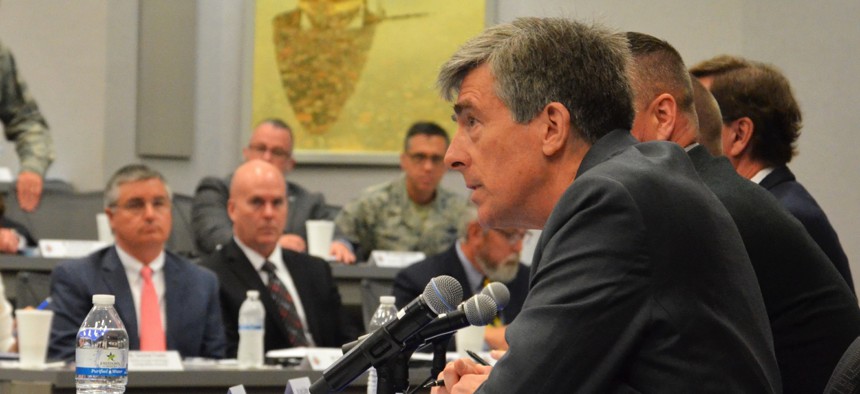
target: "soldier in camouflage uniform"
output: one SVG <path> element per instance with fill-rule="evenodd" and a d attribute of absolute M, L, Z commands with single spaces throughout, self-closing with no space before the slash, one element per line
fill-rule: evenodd
<path fill-rule="evenodd" d="M 466 199 L 438 186 L 446 170 L 443 160 L 449 141 L 448 136 L 442 128 L 434 123 L 419 122 L 413 125 L 407 133 L 399 163 L 405 174 L 397 179 L 368 189 L 356 200 L 345 206 L 336 219 L 338 228 L 352 245 L 359 259 L 366 260 L 372 250 L 418 251 L 430 255 L 445 251 L 457 238 L 457 226 L 467 207 Z M 343 247 L 349 247 L 342 243 L 335 242 Z"/>
<path fill-rule="evenodd" d="M 43 176 L 54 158 L 53 144 L 48 129 L 47 123 L 39 111 L 37 104 L 30 95 L 24 82 L 18 74 L 15 62 L 12 53 L 0 42 L 0 120 L 3 124 L 7 140 L 14 141 L 20 161 L 20 169 L 16 186 L 19 205 L 25 211 L 32 212 L 37 206 L 42 193 L 43 181 Z"/>

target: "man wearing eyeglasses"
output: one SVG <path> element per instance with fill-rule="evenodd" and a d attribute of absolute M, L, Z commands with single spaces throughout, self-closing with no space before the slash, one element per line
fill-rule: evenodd
<path fill-rule="evenodd" d="M 336 225 L 349 245 L 342 239 L 332 243 L 332 249 L 336 255 L 353 249 L 359 259 L 366 260 L 372 250 L 419 251 L 428 254 L 441 253 L 457 239 L 457 227 L 466 207 L 466 199 L 438 186 L 446 170 L 443 160 L 450 139 L 444 129 L 432 122 L 417 122 L 410 127 L 404 141 L 404 150 L 400 157 L 400 165 L 404 175 L 396 180 L 370 187 L 357 199 L 346 205 L 336 219 Z"/>
<path fill-rule="evenodd" d="M 476 207 L 470 206 L 462 217 L 459 239 L 444 252 L 431 256 L 400 271 L 395 278 L 393 289 L 397 307 L 401 308 L 421 294 L 429 280 L 439 275 L 450 275 L 459 281 L 463 287 L 463 298 L 467 299 L 473 295 L 479 293 L 489 282 L 503 282 L 510 290 L 510 301 L 500 313 L 500 318 L 485 329 L 485 340 L 492 349 L 508 349 L 504 337 L 505 327 L 513 321 L 519 313 L 528 292 L 529 268 L 520 262 L 523 240 L 529 233 L 522 229 L 485 229 L 478 223 Z"/>
<path fill-rule="evenodd" d="M 109 180 L 105 193 L 105 209 L 116 243 L 82 258 L 60 264 L 52 271 L 51 286 L 52 303 L 48 307 L 54 311 L 49 352 L 51 358 L 72 359 L 75 354 L 75 340 L 78 329 L 91 308 L 93 294 L 112 294 L 116 296 L 115 307 L 129 335 L 129 348 L 133 350 L 154 351 L 177 350 L 182 357 L 223 358 L 226 345 L 218 296 L 218 282 L 214 274 L 164 249 L 172 225 L 170 189 L 161 174 L 143 165 L 133 164 L 121 168 Z"/>
<path fill-rule="evenodd" d="M 192 225 L 197 246 L 203 254 L 210 254 L 220 246 L 229 243 L 233 234 L 232 223 L 227 213 L 227 205 L 232 174 L 225 178 L 206 177 L 197 185 L 192 208 Z M 305 221 L 314 219 L 333 220 L 337 210 L 327 205 L 321 193 L 313 193 L 292 182 L 286 182 L 289 207 L 289 211 L 285 227 L 278 243 L 283 248 L 299 252 L 307 252 Z M 246 162 L 255 159 L 261 159 L 277 167 L 285 177 L 295 168 L 295 161 L 292 157 L 293 135 L 288 125 L 279 119 L 268 119 L 263 121 L 256 127 L 247 147 L 243 148 L 243 156 Z M 354 257 L 349 250 L 344 250 L 335 256 L 339 261 L 355 261 Z"/>

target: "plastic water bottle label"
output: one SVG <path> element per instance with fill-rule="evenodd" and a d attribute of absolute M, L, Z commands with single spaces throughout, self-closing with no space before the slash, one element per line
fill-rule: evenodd
<path fill-rule="evenodd" d="M 123 377 L 127 376 L 127 351 L 119 349 L 106 349 L 93 348 L 89 349 L 76 349 L 76 375 L 80 375 L 104 377 Z"/>

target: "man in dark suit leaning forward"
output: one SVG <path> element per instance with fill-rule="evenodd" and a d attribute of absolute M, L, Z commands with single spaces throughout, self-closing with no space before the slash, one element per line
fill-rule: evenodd
<path fill-rule="evenodd" d="M 468 208 L 462 219 L 459 239 L 447 250 L 401 270 L 394 279 L 393 294 L 396 298 L 396 306 L 401 309 L 422 293 L 427 283 L 434 277 L 440 275 L 450 275 L 463 285 L 463 298 L 467 299 L 480 292 L 488 282 L 503 282 L 510 292 L 510 299 L 504 310 L 500 311 L 500 318 L 485 328 L 485 340 L 492 349 L 507 349 L 507 344 L 504 339 L 505 327 L 513 321 L 519 313 L 528 292 L 529 268 L 520 262 L 520 253 L 526 231 L 521 229 L 484 229 L 478 221 L 476 208 L 472 206 Z"/>
<path fill-rule="evenodd" d="M 739 175 L 725 157 L 712 157 L 705 148 L 697 143 L 698 133 L 697 114 L 708 111 L 708 106 L 693 107 L 693 88 L 680 54 L 667 42 L 645 34 L 630 32 L 627 36 L 634 58 L 630 73 L 637 111 L 632 132 L 641 141 L 668 140 L 686 148 L 700 177 L 725 206 L 739 229 L 761 289 L 774 340 L 775 352 L 782 378 L 784 393 L 819 393 L 823 391 L 834 368 L 845 350 L 860 333 L 860 311 L 850 289 L 827 257 L 798 221 L 791 216 L 770 193 Z M 699 220 L 694 214 L 687 220 Z"/>
<path fill-rule="evenodd" d="M 767 317 L 755 275 L 730 215 L 700 179 L 684 151 L 675 144 L 660 142 L 638 143 L 628 132 L 634 115 L 631 92 L 625 69 L 630 56 L 626 40 L 602 28 L 562 19 L 519 18 L 511 23 L 495 25 L 461 46 L 442 67 L 437 82 L 444 97 L 453 101 L 457 127 L 444 161 L 461 173 L 478 209 L 479 222 L 488 227 L 543 228 L 531 266 L 529 292 L 519 316 L 506 328 L 509 351 L 491 368 L 463 358 L 447 365 L 442 375 L 446 387 L 433 389 L 437 393 L 560 393 L 705 392 L 760 393 L 781 391 Z M 696 214 L 701 220 L 685 220 Z"/>
<path fill-rule="evenodd" d="M 282 248 L 278 244 L 287 215 L 288 205 L 283 175 L 275 166 L 260 160 L 251 160 L 239 167 L 233 176 L 227 210 L 233 225 L 234 236 L 230 242 L 202 261 L 202 265 L 214 271 L 220 280 L 220 295 L 228 346 L 227 357 L 235 357 L 238 345 L 238 318 L 240 306 L 245 299 L 247 290 L 259 290 L 266 311 L 265 350 L 304 346 L 336 347 L 347 341 L 349 332 L 341 313 L 341 300 L 328 264 L 321 259 Z"/>
<path fill-rule="evenodd" d="M 116 296 L 115 307 L 128 332 L 130 349 L 151 351 L 176 350 L 184 357 L 199 357 L 220 358 L 224 356 L 225 342 L 217 294 L 218 284 L 215 275 L 163 249 L 171 230 L 171 192 L 161 174 L 143 165 L 133 164 L 119 169 L 109 180 L 105 193 L 105 208 L 116 242 L 115 246 L 99 250 L 81 259 L 59 264 L 51 275 L 51 295 L 53 300 L 49 307 L 55 312 L 52 327 L 49 353 L 52 358 L 72 359 L 75 354 L 75 339 L 79 328 L 92 306 L 92 295 L 97 294 L 112 294 Z"/>

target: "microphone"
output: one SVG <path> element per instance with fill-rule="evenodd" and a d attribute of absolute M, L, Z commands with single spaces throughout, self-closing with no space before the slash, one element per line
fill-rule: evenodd
<path fill-rule="evenodd" d="M 424 292 L 397 313 L 397 319 L 376 330 L 346 353 L 323 372 L 323 376 L 310 387 L 310 393 L 323 393 L 340 391 L 371 366 L 378 367 L 400 352 L 407 340 L 442 313 L 452 310 L 462 299 L 462 288 L 458 281 L 450 276 L 443 275 L 432 278 L 425 288 Z"/>
<path fill-rule="evenodd" d="M 496 303 L 499 311 L 503 310 L 507 306 L 510 301 L 510 292 L 506 285 L 500 282 L 493 282 L 485 286 L 481 293 L 490 296 Z"/>
<path fill-rule="evenodd" d="M 441 315 L 414 335 L 407 341 L 406 348 L 416 348 L 427 342 L 431 342 L 436 338 L 453 332 L 470 325 L 477 326 L 484 326 L 492 322 L 496 315 L 498 309 L 495 301 L 487 295 L 483 294 L 478 294 L 465 301 L 453 312 Z"/>

